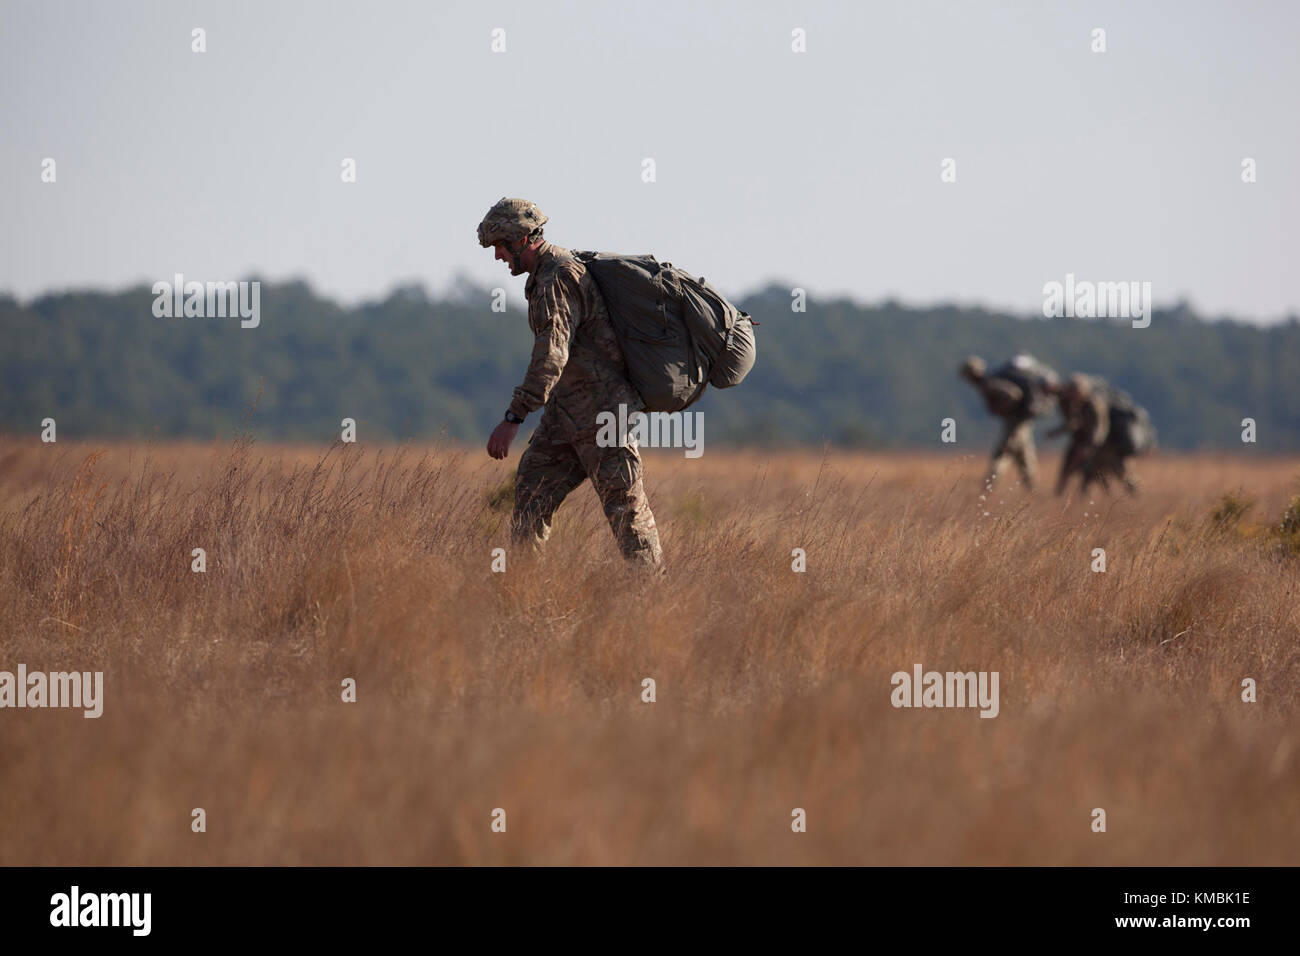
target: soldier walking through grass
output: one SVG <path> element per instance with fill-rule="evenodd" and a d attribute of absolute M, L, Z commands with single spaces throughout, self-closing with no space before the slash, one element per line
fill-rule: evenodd
<path fill-rule="evenodd" d="M 596 442 L 599 414 L 608 412 L 624 422 L 645 405 L 628 378 L 626 364 L 601 293 L 582 262 L 568 250 L 544 239 L 543 228 L 548 219 L 530 200 L 504 198 L 493 205 L 477 228 L 480 246 L 495 248 L 495 258 L 505 262 L 514 276 L 527 273 L 528 322 L 535 340 L 529 366 L 503 418 L 489 437 L 487 449 L 492 458 L 504 459 L 519 427 L 529 413 L 542 408 L 541 419 L 518 465 L 511 527 L 513 540 L 538 546 L 549 537 L 554 514 L 568 494 L 589 478 L 595 489 L 619 547 L 626 559 L 647 565 L 661 565 L 662 555 L 658 533 L 644 488 L 641 458 L 630 427 L 620 443 L 605 448 Z M 619 405 L 627 406 L 625 416 L 618 418 Z"/>
<path fill-rule="evenodd" d="M 1058 495 L 1063 492 L 1071 476 L 1077 472 L 1081 477 L 1081 489 L 1085 490 L 1096 480 L 1109 492 L 1109 477 L 1116 477 L 1130 494 L 1137 495 L 1139 488 L 1137 480 L 1128 467 L 1128 459 L 1147 451 L 1155 445 L 1156 433 L 1146 409 L 1136 404 L 1126 392 L 1111 385 L 1100 377 L 1075 374 L 1057 391 L 1064 422 L 1048 435 L 1070 433 L 1071 439 L 1064 458 L 1057 486 Z"/>

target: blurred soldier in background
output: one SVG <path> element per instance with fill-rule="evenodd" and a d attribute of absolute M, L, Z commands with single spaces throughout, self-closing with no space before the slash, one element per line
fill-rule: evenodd
<path fill-rule="evenodd" d="M 1136 404 L 1127 393 L 1110 385 L 1101 377 L 1076 374 L 1057 390 L 1063 421 L 1048 437 L 1068 432 L 1072 438 L 1065 452 L 1056 492 L 1061 495 L 1073 473 L 1079 472 L 1083 491 L 1096 479 L 1109 492 L 1109 477 L 1117 477 L 1131 495 L 1138 492 L 1138 482 L 1128 471 L 1127 460 L 1154 447 L 1157 436 L 1146 409 Z"/>
<path fill-rule="evenodd" d="M 960 374 L 980 392 L 990 413 L 1002 420 L 1003 435 L 993 451 L 991 470 L 986 484 L 990 490 L 1002 474 L 1014 463 L 1018 468 L 1027 489 L 1032 490 L 1036 479 L 1037 464 L 1033 438 L 1033 423 L 1035 418 L 1049 411 L 1058 380 L 1055 372 L 1026 353 L 1020 353 L 992 373 L 987 373 L 984 361 L 978 356 L 969 356 L 960 368 Z"/>
<path fill-rule="evenodd" d="M 1058 495 L 1063 493 L 1071 476 L 1076 473 L 1083 474 L 1094 454 L 1104 443 L 1109 433 L 1109 408 L 1102 382 L 1094 377 L 1076 373 L 1058 388 L 1057 396 L 1062 417 L 1062 423 L 1048 433 L 1048 438 L 1068 433 L 1071 438 L 1064 454 L 1056 489 Z M 1084 474 L 1084 486 L 1091 480 Z"/>
<path fill-rule="evenodd" d="M 1149 451 L 1156 443 L 1156 431 L 1145 408 L 1135 403 L 1127 393 L 1108 385 L 1107 400 L 1109 407 L 1109 432 L 1105 440 L 1085 468 L 1083 479 L 1085 489 L 1093 479 L 1100 481 L 1104 489 L 1109 491 L 1109 477 L 1116 477 L 1130 494 L 1137 495 L 1139 488 L 1138 480 L 1128 469 L 1128 459 Z"/>

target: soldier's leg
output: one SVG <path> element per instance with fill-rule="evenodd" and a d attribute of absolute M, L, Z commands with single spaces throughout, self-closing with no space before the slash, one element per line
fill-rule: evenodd
<path fill-rule="evenodd" d="M 1062 495 L 1071 475 L 1078 470 L 1080 462 L 1080 454 L 1083 448 L 1082 442 L 1077 438 L 1072 437 L 1064 453 L 1056 487 L 1056 495 Z"/>
<path fill-rule="evenodd" d="M 998 481 L 1012 465 L 1012 456 L 1008 454 L 1001 454 L 994 457 L 991 462 L 989 472 L 986 481 L 986 489 L 991 491 Z"/>
<path fill-rule="evenodd" d="M 1083 468 L 1082 485 L 1082 490 L 1085 492 L 1093 481 L 1098 481 L 1104 490 L 1109 494 L 1109 482 L 1104 468 L 1100 468 L 1093 464 L 1089 464 Z"/>
<path fill-rule="evenodd" d="M 577 450 L 583 460 L 621 551 L 626 559 L 651 566 L 658 566 L 663 559 L 656 525 L 644 489 L 642 462 L 635 444 L 605 448 L 599 447 L 593 443 L 578 446 Z"/>
<path fill-rule="evenodd" d="M 1036 478 L 1037 464 L 1032 431 L 1033 424 L 1031 420 L 1017 426 L 1013 442 L 1015 460 L 1027 490 L 1033 491 Z"/>
<path fill-rule="evenodd" d="M 1122 468 L 1112 448 L 1104 446 L 1094 453 L 1088 465 L 1087 474 L 1090 480 L 1098 480 L 1105 492 L 1110 493 L 1109 480 L 1110 475 L 1119 475 Z"/>
<path fill-rule="evenodd" d="M 1140 485 L 1135 475 L 1128 471 L 1127 461 L 1124 457 L 1120 457 L 1115 464 L 1115 474 L 1123 484 L 1129 494 L 1135 496 L 1139 493 Z"/>
<path fill-rule="evenodd" d="M 1001 477 L 1013 463 L 1013 455 L 1011 448 L 1013 441 L 1013 431 L 1004 421 L 1002 435 L 992 454 L 989 473 L 986 482 L 986 489 L 991 491 Z"/>
<path fill-rule="evenodd" d="M 553 437 L 540 427 L 521 457 L 516 477 L 514 507 L 511 523 L 512 539 L 517 543 L 529 542 L 536 548 L 549 537 L 553 515 L 568 494 L 587 478 L 585 468 L 572 446 Z"/>

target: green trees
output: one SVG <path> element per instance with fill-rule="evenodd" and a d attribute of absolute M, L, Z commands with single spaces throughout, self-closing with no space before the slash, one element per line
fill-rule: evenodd
<path fill-rule="evenodd" d="M 143 286 L 120 293 L 66 292 L 23 303 L 0 295 L 0 431 L 34 433 L 44 416 L 57 418 L 60 437 L 112 436 L 209 437 L 231 433 L 262 388 L 251 425 L 263 439 L 329 440 L 344 417 L 356 418 L 362 440 L 448 437 L 479 442 L 499 418 L 526 366 L 531 343 L 522 303 L 512 299 L 507 313 L 492 312 L 490 291 L 461 288 L 448 300 L 433 300 L 418 286 L 399 287 L 383 299 L 347 309 L 317 295 L 302 282 L 262 283 L 260 326 L 249 330 L 223 319 L 153 317 L 151 290 Z M 955 375 L 962 357 L 973 352 L 994 363 L 1023 348 L 1065 373 L 1078 370 L 1102 374 L 1149 408 L 1164 448 L 1240 447 L 1241 419 L 1256 419 L 1261 449 L 1300 450 L 1300 321 L 1269 327 L 1198 320 L 1184 307 L 1157 314 L 1146 330 L 1107 320 L 1022 318 L 948 306 L 912 310 L 891 302 L 865 307 L 844 300 L 811 301 L 807 313 L 792 313 L 788 288 L 772 286 L 738 301 L 760 321 L 758 363 L 741 388 L 709 392 L 697 407 L 709 416 L 709 442 L 833 443 L 857 446 L 937 446 L 941 419 L 957 418 L 960 442 L 992 440 L 993 428 L 973 391 Z"/>

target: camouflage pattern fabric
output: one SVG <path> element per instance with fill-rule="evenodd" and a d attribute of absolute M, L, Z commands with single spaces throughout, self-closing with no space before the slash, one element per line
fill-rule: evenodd
<path fill-rule="evenodd" d="M 522 384 L 516 388 L 509 409 L 521 418 L 542 406 L 542 419 L 518 466 L 513 527 L 516 540 L 545 541 L 553 514 L 565 497 L 587 477 L 592 481 L 624 556 L 655 565 L 662 559 L 657 530 L 644 490 L 640 455 L 629 433 L 623 447 L 600 448 L 595 442 L 601 412 L 610 412 L 616 421 L 625 420 L 644 407 L 642 400 L 627 378 L 625 363 L 602 297 L 583 265 L 566 249 L 543 240 L 525 289 L 529 304 L 529 324 L 535 338 L 530 363 Z M 627 406 L 622 419 L 617 412 L 619 404 Z"/>
<path fill-rule="evenodd" d="M 524 288 L 529 304 L 528 320 L 535 342 L 523 383 L 515 389 L 509 409 L 521 418 L 544 405 L 568 438 L 577 441 L 593 438 L 598 430 L 597 415 L 605 410 L 617 414 L 619 404 L 626 404 L 628 416 L 644 407 L 640 396 L 627 378 L 626 365 L 602 296 L 583 265 L 565 249 L 544 241 L 538 249 L 535 266 Z"/>
<path fill-rule="evenodd" d="M 1033 418 L 1018 420 L 1004 420 L 1003 436 L 993 453 L 992 468 L 988 483 L 990 489 L 1013 464 L 1018 468 L 1027 489 L 1033 490 L 1037 475 L 1037 462 L 1033 436 Z"/>
<path fill-rule="evenodd" d="M 570 440 L 544 415 L 542 423 L 532 438 L 520 461 L 516 482 L 512 534 L 516 543 L 542 544 L 549 536 L 554 514 L 567 495 L 587 479 L 591 480 L 624 558 L 652 566 L 660 564 L 662 556 L 656 525 L 644 490 L 641 459 L 633 438 L 629 433 L 627 447 L 602 448 L 593 442 L 576 443 Z"/>
<path fill-rule="evenodd" d="M 1056 373 L 1022 352 L 996 372 L 986 374 L 984 361 L 977 356 L 968 357 L 960 369 L 960 374 L 978 390 L 990 413 L 1001 419 L 1003 428 L 1001 439 L 993 451 L 991 471 L 986 483 L 989 489 L 1013 466 L 1018 469 L 1027 489 L 1033 491 L 1037 476 L 1037 462 L 1033 432 L 1033 421 L 1043 410 L 1043 406 L 1056 382 Z"/>
<path fill-rule="evenodd" d="M 1087 391 L 1081 395 L 1077 389 L 1062 394 L 1060 402 L 1064 421 L 1062 426 L 1070 435 L 1070 441 L 1066 450 L 1057 484 L 1057 494 L 1063 492 L 1071 476 L 1077 473 L 1082 474 L 1085 489 L 1092 479 L 1088 477 L 1094 457 L 1106 441 L 1109 434 L 1110 413 L 1106 385 L 1101 379 L 1087 378 L 1086 383 Z"/>
<path fill-rule="evenodd" d="M 1115 444 L 1107 443 L 1097 450 L 1085 463 L 1082 469 L 1082 487 L 1085 491 L 1093 481 L 1098 481 L 1105 491 L 1109 491 L 1109 477 L 1116 477 L 1130 494 L 1136 495 L 1140 487 L 1135 477 L 1127 469 L 1127 456 Z"/>
<path fill-rule="evenodd" d="M 528 200 L 503 197 L 488 212 L 477 228 L 477 238 L 481 246 L 488 247 L 498 241 L 515 242 L 526 238 L 549 221 L 536 205 Z"/>
<path fill-rule="evenodd" d="M 1112 389 L 1108 393 L 1111 404 L 1109 434 L 1084 467 L 1083 474 L 1083 488 L 1087 488 L 1092 481 L 1099 481 L 1105 490 L 1109 491 L 1108 477 L 1116 477 L 1130 494 L 1137 494 L 1140 486 L 1136 478 L 1128 469 L 1128 459 L 1148 451 L 1155 443 L 1154 429 L 1144 408 L 1135 404 L 1125 393 Z"/>

